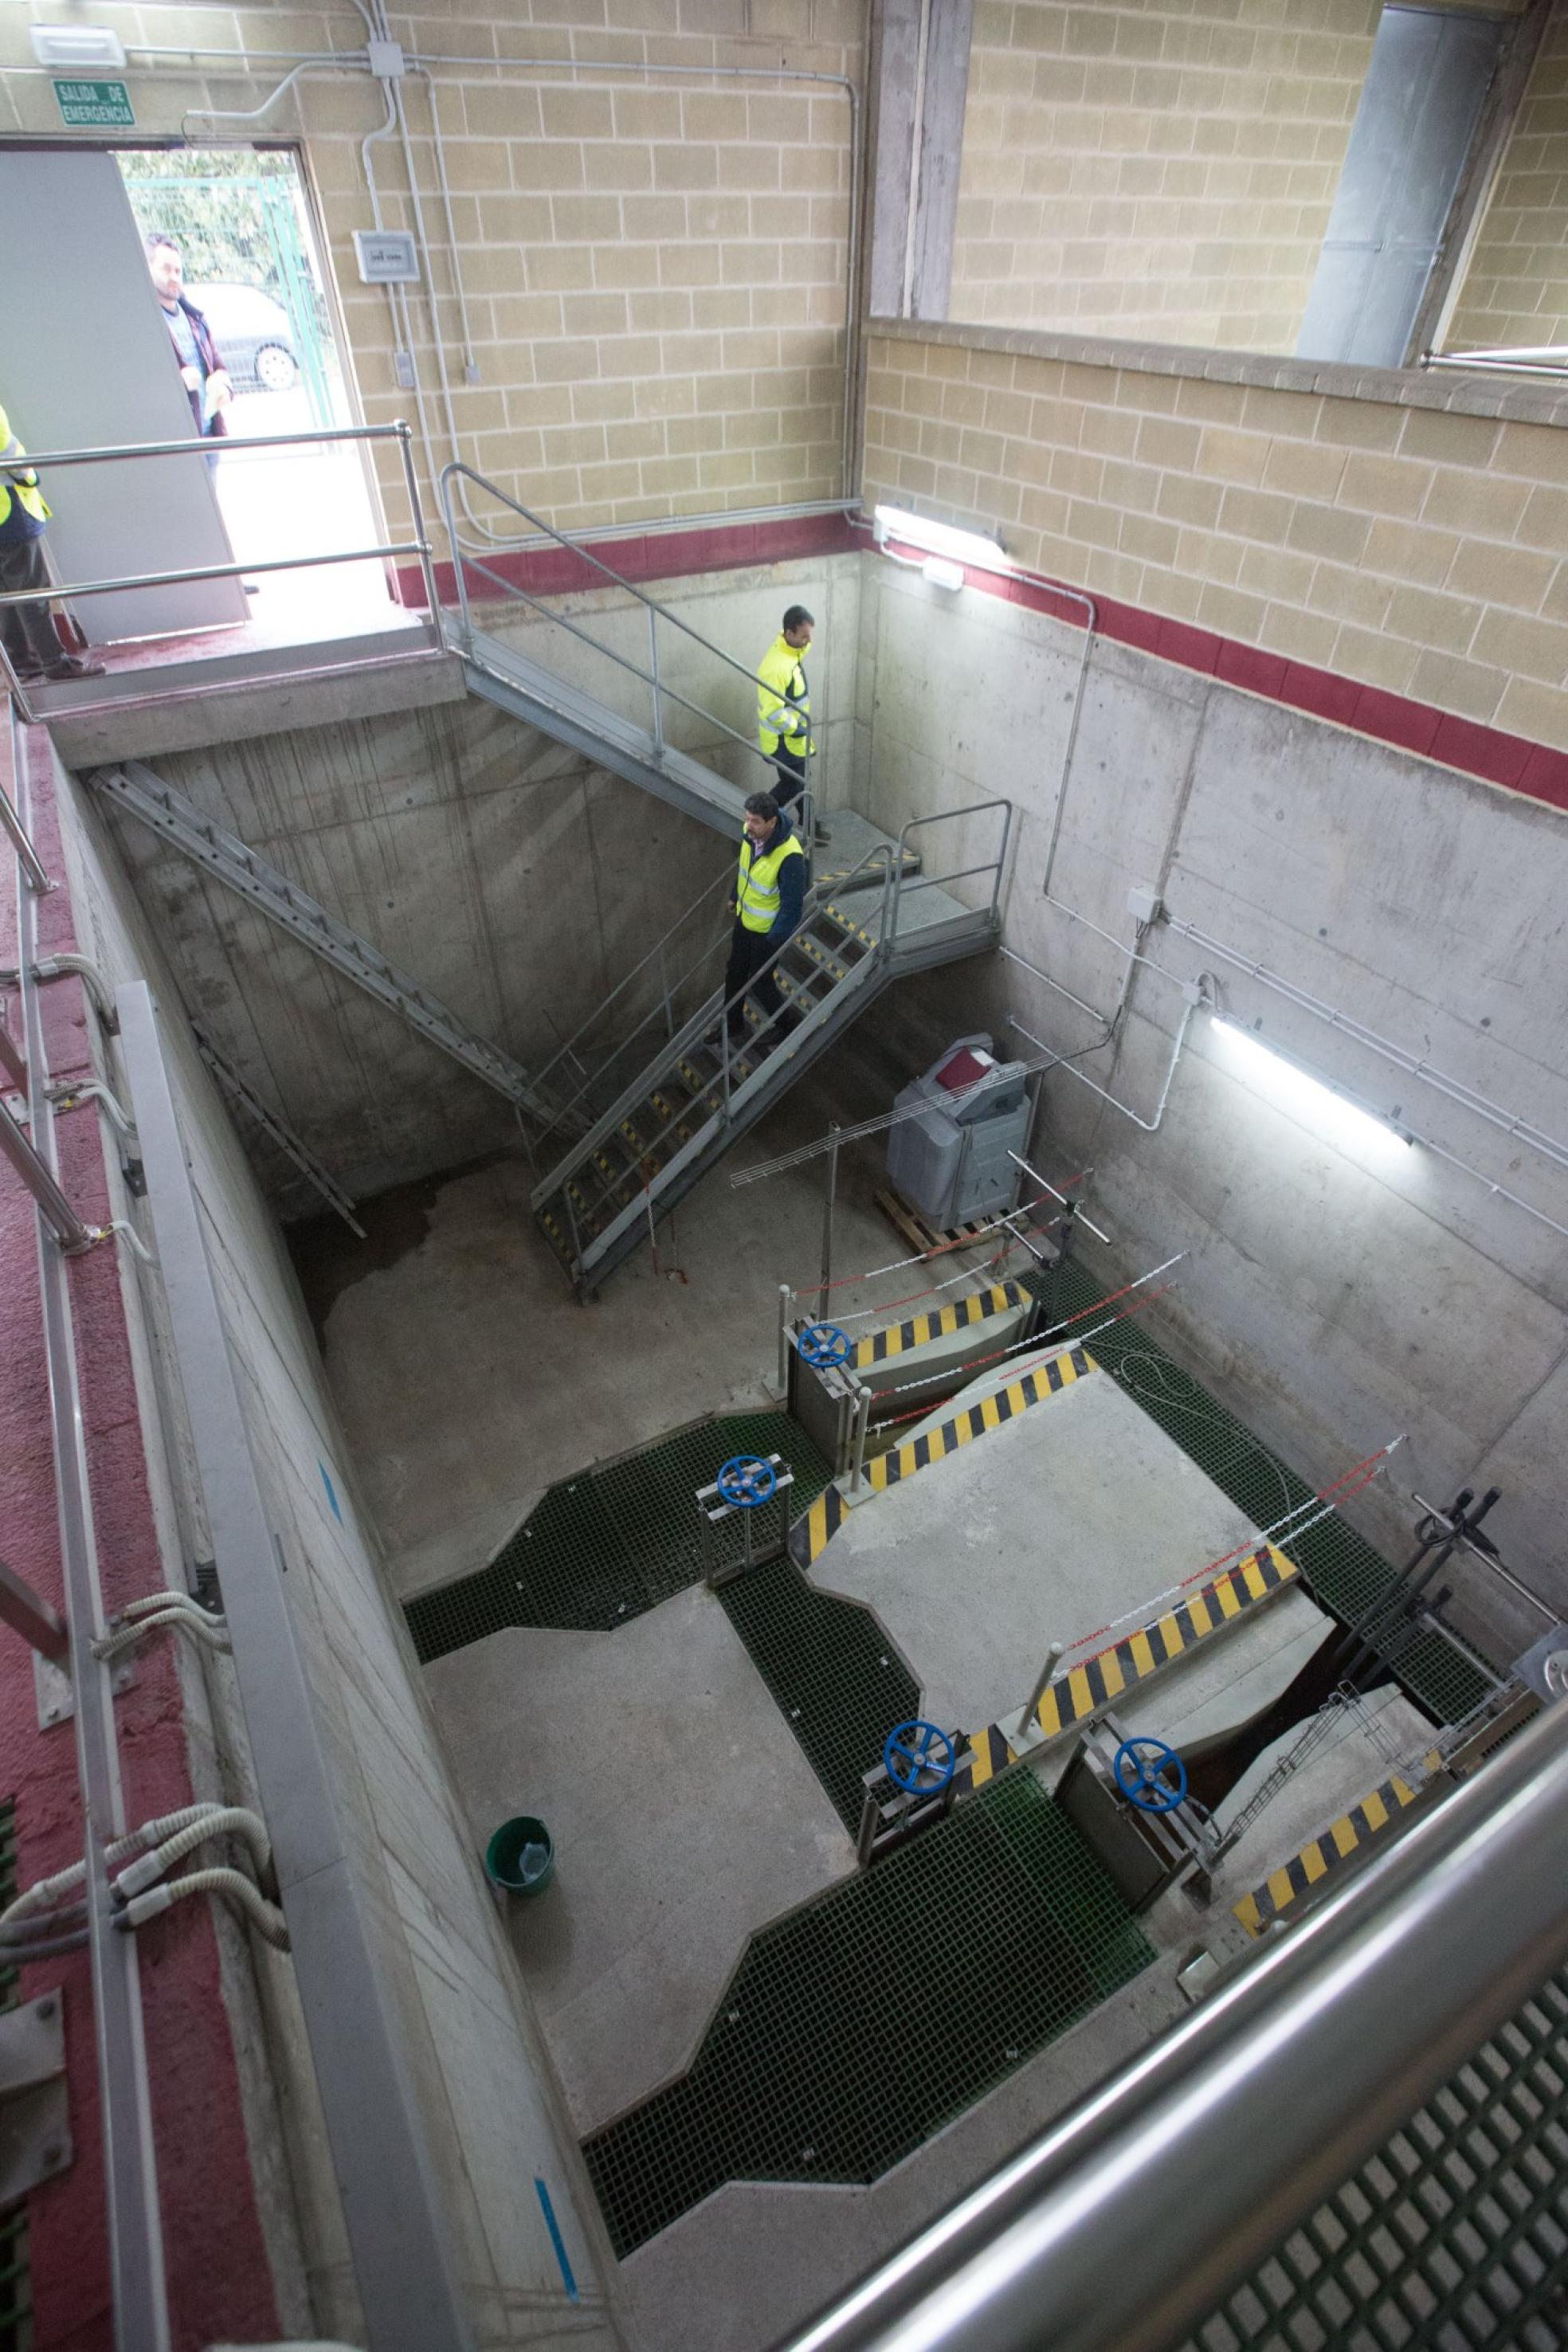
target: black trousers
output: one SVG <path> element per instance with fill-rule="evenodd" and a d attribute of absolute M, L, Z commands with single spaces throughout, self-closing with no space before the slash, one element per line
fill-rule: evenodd
<path fill-rule="evenodd" d="M 745 988 L 767 1022 L 782 1011 L 783 1002 L 772 971 L 759 971 L 775 951 L 776 943 L 766 934 L 747 930 L 737 917 L 733 929 L 731 951 L 725 976 L 724 992 L 727 1003 Z M 747 1034 L 742 1003 L 731 1003 L 726 1017 L 732 1044 L 743 1041 Z M 767 1031 L 765 1041 L 770 1046 L 781 1037 L 791 1016 L 787 1014 Z"/>
<path fill-rule="evenodd" d="M 0 606 L 0 636 L 13 668 L 21 678 L 36 677 L 61 660 L 63 650 L 47 601 Z M 50 584 L 40 538 L 0 546 L 0 589 L 6 592 L 35 589 L 47 600 Z"/>
<path fill-rule="evenodd" d="M 805 754 L 792 753 L 781 740 L 773 754 L 776 774 L 773 796 L 781 810 L 793 807 L 804 791 L 806 769 Z"/>

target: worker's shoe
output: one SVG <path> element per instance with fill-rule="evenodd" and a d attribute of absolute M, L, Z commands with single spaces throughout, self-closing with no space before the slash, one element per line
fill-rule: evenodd
<path fill-rule="evenodd" d="M 106 667 L 101 661 L 91 661 L 74 655 L 62 655 L 58 660 L 46 667 L 32 667 L 17 669 L 16 674 L 20 683 L 59 682 L 106 675 Z"/>

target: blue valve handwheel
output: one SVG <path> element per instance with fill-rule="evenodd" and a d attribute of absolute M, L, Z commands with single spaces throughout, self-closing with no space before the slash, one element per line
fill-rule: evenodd
<path fill-rule="evenodd" d="M 1180 1755 L 1167 1744 L 1153 1737 L 1133 1737 L 1121 1743 L 1115 1754 L 1112 1769 L 1119 1789 L 1131 1803 L 1150 1812 L 1167 1812 L 1174 1810 L 1186 1799 L 1188 1783 L 1185 1766 Z"/>
<path fill-rule="evenodd" d="M 797 1342 L 798 1352 L 806 1364 L 815 1369 L 824 1369 L 842 1364 L 847 1360 L 851 1349 L 850 1338 L 840 1327 L 823 1323 L 806 1326 L 799 1335 Z"/>
<path fill-rule="evenodd" d="M 925 1796 L 939 1793 L 952 1780 L 957 1765 L 953 1739 L 938 1727 L 921 1719 L 910 1719 L 896 1726 L 887 1738 L 883 1753 L 884 1767 L 891 1782 L 903 1792 Z"/>
<path fill-rule="evenodd" d="M 725 1462 L 717 1475 L 716 1486 L 722 1500 L 735 1508 L 753 1509 L 769 1501 L 776 1492 L 777 1479 L 773 1466 L 766 1458 L 753 1455 L 737 1455 Z"/>

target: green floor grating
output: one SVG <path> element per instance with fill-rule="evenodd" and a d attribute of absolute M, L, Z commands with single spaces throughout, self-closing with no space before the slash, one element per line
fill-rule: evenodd
<path fill-rule="evenodd" d="M 1003 1780 L 903 1849 L 754 1936 L 689 2073 L 586 2141 L 584 2150 L 617 2257 L 626 2256 L 730 2179 L 862 2184 L 879 2178 L 1155 1958 L 1153 1948 L 1077 1832 L 1027 1773 Z"/>
<path fill-rule="evenodd" d="M 1568 1970 L 1554 1976 L 1395 2134 L 1277 2246 L 1272 2255 L 1226 2296 L 1193 2334 L 1183 2352 L 1560 2352 L 1568 2340 Z"/>
<path fill-rule="evenodd" d="M 1161 1349 L 1139 1317 L 1098 1332 L 1088 1344 L 1094 1358 L 1260 1529 L 1265 1528 L 1314 1491 Z M 1295 1560 L 1316 1597 L 1344 1622 L 1352 1622 L 1394 1584 L 1397 1570 L 1336 1512 L 1280 1547 Z M 1403 1651 L 1394 1672 L 1412 1696 L 1441 1722 L 1458 1722 L 1480 1702 L 1489 1685 L 1454 1646 L 1433 1634 Z M 1102 1296 L 1102 1285 L 1076 1259 L 1064 1267 L 1023 1277 L 1051 1316 L 1075 1315 Z M 1075 1328 L 1091 1331 L 1098 1318 L 1090 1314 Z"/>
<path fill-rule="evenodd" d="M 859 1828 L 863 1774 L 880 1761 L 888 1732 L 920 1713 L 920 1686 L 890 1647 L 871 1612 L 858 1603 L 818 1591 L 787 1558 L 766 1565 L 721 1588 L 720 1597 L 733 1625 L 851 1836 Z"/>
<path fill-rule="evenodd" d="M 601 1467 L 592 1467 L 551 1487 L 489 1567 L 407 1602 L 405 1612 L 418 1657 L 426 1664 L 509 1625 L 610 1631 L 696 1582 L 702 1571 L 694 1495 L 736 1453 L 780 1454 L 795 1473 L 791 1502 L 795 1515 L 807 1508 L 827 1482 L 830 1469 L 804 1431 L 783 1411 L 712 1417 Z"/>

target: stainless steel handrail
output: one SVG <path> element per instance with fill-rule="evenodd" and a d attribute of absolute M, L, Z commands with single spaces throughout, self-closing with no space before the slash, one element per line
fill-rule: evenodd
<path fill-rule="evenodd" d="M 170 2335 L 161 2207 L 136 1939 L 116 1920 L 104 1850 L 127 1827 L 110 1662 L 92 1654 L 92 1634 L 104 1622 L 68 1255 L 90 1236 L 68 1201 L 64 1231 L 54 1205 L 39 1197 L 37 1211 L 37 1257 L 54 1469 L 58 1507 L 63 1598 L 83 1826 L 87 1909 L 115 2352 L 168 2352 Z M 44 888 L 18 858 L 17 953 L 32 1155 L 60 1199 L 49 1076 L 37 979 L 38 902 Z M 32 807 L 14 710 L 10 721 L 18 826 L 28 836 Z"/>
<path fill-rule="evenodd" d="M 663 1058 L 667 1063 L 700 1040 L 718 1021 L 721 1031 L 721 1083 L 728 1113 L 731 1091 L 727 1015 L 742 1003 L 759 977 L 771 972 L 799 934 L 797 928 L 733 995 L 726 998 L 721 989 L 713 992 L 669 1043 Z M 595 1147 L 614 1132 L 621 1118 L 644 1097 L 645 1068 L 533 1190 L 530 1204 L 536 1210 L 567 1184 L 573 1171 Z M 873 957 L 884 961 L 890 948 L 890 930 L 888 918 L 892 880 L 892 845 L 885 841 L 874 845 L 847 874 L 812 889 L 803 906 L 801 925 L 854 882 L 857 877 L 880 863 L 883 866 L 881 933 Z M 647 1150 L 657 1149 L 682 1115 L 674 1113 L 650 1140 Z"/>
<path fill-rule="evenodd" d="M 536 1075 L 535 1085 L 542 1087 L 558 1063 L 571 1055 L 580 1041 L 648 965 L 662 954 L 673 936 L 708 903 L 723 890 L 733 887 L 733 871 L 728 867 L 717 877 L 679 917 L 643 958 L 639 960 L 561 1045 Z"/>
<path fill-rule="evenodd" d="M 1262 1947 L 1241 1975 L 1113 2077 L 790 2343 L 790 2352 L 1165 2352 L 1248 2269 L 1542 1984 L 1568 1950 L 1568 1703 L 1556 1703 L 1518 1734 L 1482 1768 L 1279 1940 Z"/>
<path fill-rule="evenodd" d="M 605 562 L 580 540 L 556 528 L 464 462 L 455 459 L 443 468 L 438 486 L 443 521 L 451 551 L 464 645 L 471 656 L 474 631 L 465 571 L 470 568 L 647 684 L 652 691 L 652 737 L 657 753 L 662 756 L 664 746 L 660 697 L 665 697 L 705 720 L 760 760 L 771 772 L 776 768 L 773 754 L 763 752 L 754 735 L 742 735 L 715 713 L 663 683 L 658 673 L 657 622 L 660 617 L 746 680 L 754 693 L 761 682 L 755 670 L 736 659 Z M 647 671 L 555 610 L 547 601 L 500 574 L 480 558 L 464 551 L 453 513 L 451 484 L 458 476 L 472 482 L 535 528 L 545 539 L 584 560 L 644 607 L 648 615 L 650 667 Z M 820 711 L 813 715 L 813 725 L 823 729 L 826 723 Z"/>
<path fill-rule="evenodd" d="M 917 889 L 932 887 L 989 871 L 994 877 L 989 914 L 996 921 L 1014 814 L 1013 803 L 999 796 L 949 811 L 945 810 L 908 820 L 899 834 L 891 922 L 895 932 L 904 888 L 904 862 L 909 835 L 917 829 L 941 823 L 954 822 L 999 809 L 1005 812 L 1002 836 L 995 859 L 944 876 L 931 877 L 924 874 L 908 887 L 911 896 Z"/>
<path fill-rule="evenodd" d="M 330 428 L 300 434 L 248 436 L 233 444 L 237 451 L 311 446 L 328 443 L 396 441 L 414 534 L 412 541 L 380 543 L 368 548 L 226 565 L 197 566 L 75 583 L 52 583 L 42 592 L 23 590 L 0 593 L 0 607 L 118 593 L 264 572 L 308 569 L 363 561 L 418 558 L 430 624 L 439 638 L 440 609 L 436 590 L 433 546 L 426 532 L 412 450 L 412 427 L 401 419 L 388 425 Z M 211 456 L 211 443 L 204 438 L 26 454 L 23 463 L 29 470 L 165 457 Z M 15 707 L 28 724 L 38 719 L 2 644 L 0 666 Z M 144 692 L 156 678 L 156 671 L 137 673 Z"/>

